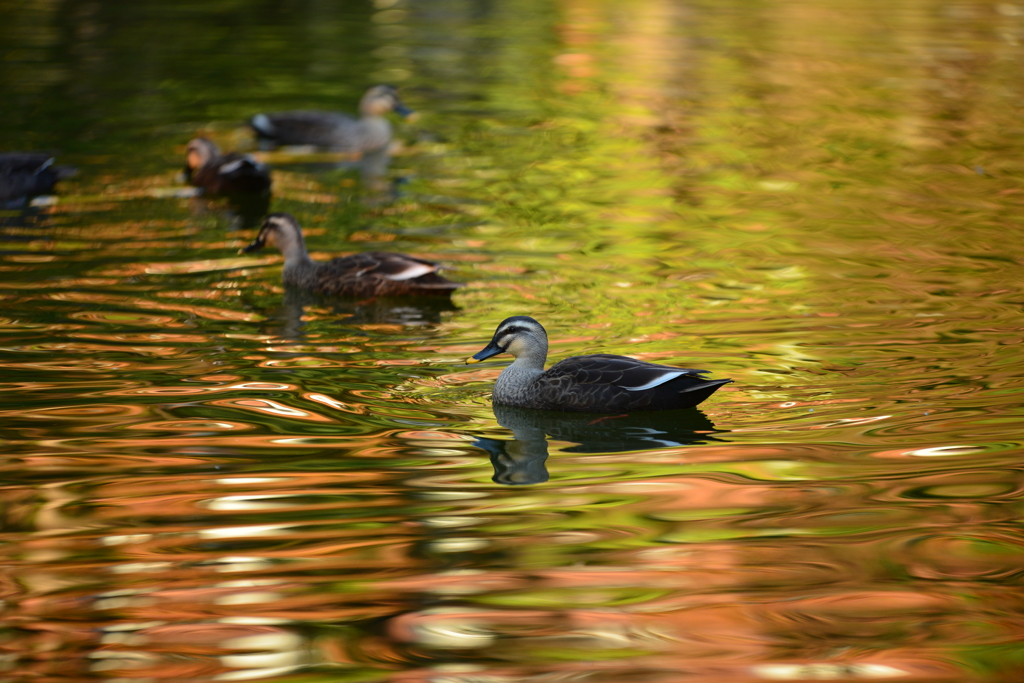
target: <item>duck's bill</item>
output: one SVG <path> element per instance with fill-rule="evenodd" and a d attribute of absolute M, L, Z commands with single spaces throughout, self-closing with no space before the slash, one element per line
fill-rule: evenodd
<path fill-rule="evenodd" d="M 265 246 L 265 241 L 261 237 L 257 237 L 256 239 L 247 246 L 239 250 L 239 254 L 249 253 L 255 251 L 259 250 Z"/>
<path fill-rule="evenodd" d="M 492 342 L 483 349 L 466 360 L 467 365 L 477 363 L 504 352 L 504 349 L 501 348 L 496 344 Z"/>
<path fill-rule="evenodd" d="M 416 112 L 402 103 L 397 103 L 394 108 L 394 111 L 404 118 L 408 119 L 415 116 Z"/>

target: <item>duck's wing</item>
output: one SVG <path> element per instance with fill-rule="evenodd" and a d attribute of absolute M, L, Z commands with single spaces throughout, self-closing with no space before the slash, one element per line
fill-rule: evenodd
<path fill-rule="evenodd" d="M 463 283 L 454 283 L 438 275 L 443 266 L 435 262 L 400 253 L 386 252 L 365 252 L 359 255 L 362 264 L 361 275 L 379 277 L 397 284 L 404 283 L 421 287 L 451 289 L 459 287 Z"/>
<path fill-rule="evenodd" d="M 22 173 L 33 174 L 51 166 L 55 158 L 50 154 L 31 152 L 9 152 L 0 154 L 0 173 Z"/>
<path fill-rule="evenodd" d="M 275 141 L 279 144 L 290 145 L 336 146 L 344 141 L 347 131 L 356 125 L 356 121 L 350 117 L 334 112 L 310 110 L 298 110 L 257 114 L 248 121 L 259 137 Z"/>
<path fill-rule="evenodd" d="M 704 376 L 708 371 L 660 365 L 617 355 L 595 354 L 568 358 L 554 365 L 534 382 L 534 391 L 547 406 L 555 409 L 603 412 L 638 410 L 659 410 L 690 407 L 701 402 L 728 380 L 708 380 Z"/>
<path fill-rule="evenodd" d="M 256 173 L 262 174 L 267 172 L 267 166 L 248 154 L 234 153 L 229 153 L 220 158 L 218 165 L 218 170 L 221 175 L 229 177 L 238 177 L 245 175 Z"/>
<path fill-rule="evenodd" d="M 607 354 L 595 354 L 568 358 L 552 366 L 546 374 L 552 377 L 565 376 L 580 384 L 599 385 L 611 385 L 627 391 L 643 391 L 652 389 L 685 375 L 699 378 L 710 371 L 675 367 L 656 364 L 623 356 Z"/>
<path fill-rule="evenodd" d="M 394 281 L 402 281 L 411 280 L 431 273 L 435 273 L 442 269 L 440 265 L 434 262 L 399 253 L 387 252 L 367 252 L 360 255 L 368 262 L 372 263 L 368 271 Z"/>
<path fill-rule="evenodd" d="M 216 167 L 217 175 L 229 190 L 255 192 L 261 192 L 269 189 L 271 184 L 270 174 L 267 166 L 248 154 L 230 153 L 220 158 Z"/>
<path fill-rule="evenodd" d="M 322 279 L 326 282 L 337 282 L 329 286 L 339 292 L 348 291 L 361 294 L 396 295 L 435 291 L 450 291 L 463 285 L 448 280 L 439 275 L 440 264 L 399 253 L 385 252 L 364 252 L 357 254 L 336 258 L 324 264 Z"/>
<path fill-rule="evenodd" d="M 75 175 L 77 171 L 74 167 L 56 165 L 54 157 L 50 154 L 31 152 L 9 152 L 0 154 L 0 201 L 48 193 L 52 191 L 56 182 Z"/>

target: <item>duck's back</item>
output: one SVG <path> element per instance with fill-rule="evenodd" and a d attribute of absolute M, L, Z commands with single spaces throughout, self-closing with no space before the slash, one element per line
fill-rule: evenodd
<path fill-rule="evenodd" d="M 74 168 L 63 166 L 55 166 L 51 155 L 33 152 L 0 153 L 0 200 L 5 201 L 51 193 L 57 180 L 74 175 Z"/>
<path fill-rule="evenodd" d="M 518 387 L 510 387 L 500 396 L 496 389 L 495 401 L 515 406 L 552 410 L 588 412 L 616 412 L 677 409 L 696 406 L 729 380 L 709 380 L 702 377 L 705 371 L 654 364 L 623 356 L 604 354 L 570 357 L 561 361 L 528 383 Z"/>
<path fill-rule="evenodd" d="M 365 149 L 362 139 L 360 121 L 339 113 L 313 110 L 297 110 L 254 115 L 249 124 L 256 132 L 259 137 L 270 140 L 280 145 L 309 145 L 328 148 L 337 151 L 357 152 Z"/>
<path fill-rule="evenodd" d="M 439 264 L 406 255 L 388 252 L 365 252 L 332 259 L 327 262 L 314 262 L 310 268 L 293 272 L 285 271 L 285 282 L 320 294 L 350 297 L 449 294 L 462 284 L 449 281 L 438 274 Z"/>
<path fill-rule="evenodd" d="M 190 181 L 193 185 L 204 188 L 208 192 L 216 194 L 257 194 L 269 191 L 271 184 L 270 174 L 266 167 L 247 154 L 230 153 L 215 158 L 193 172 Z"/>

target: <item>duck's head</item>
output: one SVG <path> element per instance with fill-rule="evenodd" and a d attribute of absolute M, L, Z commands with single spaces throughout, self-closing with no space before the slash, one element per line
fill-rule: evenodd
<path fill-rule="evenodd" d="M 412 116 L 416 113 L 406 106 L 399 97 L 395 87 L 388 85 L 377 85 L 369 89 L 362 98 L 360 104 L 360 112 L 365 115 L 374 116 L 382 116 L 393 110 L 406 119 Z"/>
<path fill-rule="evenodd" d="M 467 363 L 477 363 L 493 356 L 503 353 L 508 353 L 516 357 L 523 355 L 543 353 L 546 357 L 548 342 L 545 330 L 539 322 L 529 316 L 513 316 L 502 321 L 497 328 L 490 342 L 485 348 L 466 360 Z"/>
<path fill-rule="evenodd" d="M 188 144 L 186 150 L 186 164 L 185 168 L 186 172 L 191 172 L 201 167 L 221 154 L 217 145 L 207 138 L 199 137 L 191 140 Z"/>
<path fill-rule="evenodd" d="M 290 213 L 273 213 L 266 216 L 255 239 L 247 246 L 240 250 L 239 253 L 249 253 L 260 249 L 267 245 L 275 246 L 287 255 L 296 245 L 305 248 L 301 229 L 297 221 Z"/>

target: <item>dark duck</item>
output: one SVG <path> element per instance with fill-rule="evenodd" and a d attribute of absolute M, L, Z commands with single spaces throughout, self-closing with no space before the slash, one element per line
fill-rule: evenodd
<path fill-rule="evenodd" d="M 528 316 L 514 316 L 501 321 L 488 345 L 465 362 L 476 363 L 502 353 L 510 353 L 516 359 L 501 374 L 496 381 L 492 397 L 493 403 L 526 408 L 562 411 L 608 413 L 694 408 L 731 379 L 708 379 L 703 376 L 707 371 L 659 365 L 619 355 L 599 354 L 572 357 L 562 360 L 545 371 L 548 343 L 546 332 L 540 323 Z"/>
<path fill-rule="evenodd" d="M 399 253 L 385 252 L 363 252 L 322 262 L 310 259 L 300 226 L 294 217 L 286 213 L 274 213 L 266 217 L 255 240 L 240 252 L 247 253 L 260 249 L 267 245 L 276 246 L 284 255 L 283 281 L 287 285 L 323 295 L 351 297 L 441 295 L 448 295 L 463 284 L 450 281 L 439 275 L 440 264 Z"/>

